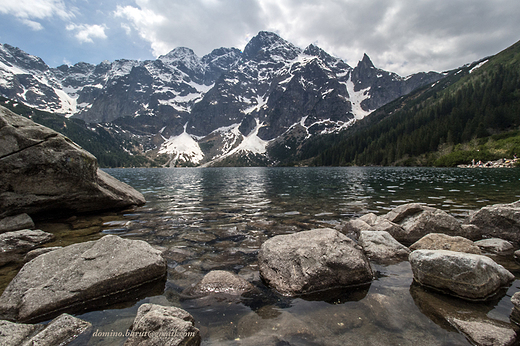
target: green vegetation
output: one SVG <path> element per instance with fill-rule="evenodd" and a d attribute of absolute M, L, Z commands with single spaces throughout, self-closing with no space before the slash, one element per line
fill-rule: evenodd
<path fill-rule="evenodd" d="M 433 87 L 428 86 L 395 101 L 380 109 L 361 121 L 343 134 L 334 145 L 315 157 L 312 165 L 422 165 L 453 166 L 460 163 L 468 163 L 472 160 L 487 160 L 513 156 L 516 152 L 520 153 L 518 129 L 520 125 L 520 41 L 511 47 L 491 58 L 479 68 L 469 73 L 474 64 L 452 72 Z"/>

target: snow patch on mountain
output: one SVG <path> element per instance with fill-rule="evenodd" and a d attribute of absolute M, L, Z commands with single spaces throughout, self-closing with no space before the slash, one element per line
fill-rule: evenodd
<path fill-rule="evenodd" d="M 189 161 L 195 164 L 199 164 L 204 157 L 204 155 L 197 141 L 190 135 L 186 132 L 187 122 L 184 127 L 184 132 L 177 136 L 172 136 L 162 144 L 158 152 L 160 154 L 168 154 L 172 155 L 171 162 L 176 162 L 180 160 Z"/>
<path fill-rule="evenodd" d="M 361 107 L 361 102 L 370 97 L 369 93 L 370 87 L 357 91 L 355 91 L 354 84 L 351 76 L 347 82 L 340 82 L 346 85 L 352 107 L 352 112 L 354 115 L 355 119 L 361 119 L 371 113 L 371 110 L 367 111 Z"/>

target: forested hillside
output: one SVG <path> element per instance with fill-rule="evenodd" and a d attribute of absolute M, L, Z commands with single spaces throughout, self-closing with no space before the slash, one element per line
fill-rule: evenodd
<path fill-rule="evenodd" d="M 428 165 L 451 166 L 465 161 L 493 159 L 520 153 L 520 136 L 517 130 L 520 125 L 520 41 L 514 45 L 493 57 L 492 57 L 454 71 L 434 86 L 426 87 L 399 99 L 383 107 L 355 125 L 344 134 L 342 140 L 316 157 L 313 165 Z M 503 145 L 496 145 L 500 139 Z"/>

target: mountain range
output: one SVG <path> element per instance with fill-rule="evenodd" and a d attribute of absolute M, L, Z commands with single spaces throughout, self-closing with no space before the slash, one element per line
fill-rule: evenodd
<path fill-rule="evenodd" d="M 341 131 L 382 106 L 421 87 L 432 85 L 450 74 L 433 72 L 419 73 L 404 77 L 375 67 L 366 53 L 354 68 L 314 45 L 301 49 L 271 32 L 260 32 L 250 40 L 243 51 L 233 48 L 219 48 L 200 58 L 189 48 L 180 47 L 154 60 L 139 61 L 122 59 L 112 62 L 104 61 L 97 65 L 80 62 L 72 66 L 64 65 L 52 68 L 39 58 L 7 44 L 0 45 L 0 94 L 10 100 L 44 111 L 63 116 L 65 126 L 73 120 L 99 137 L 110 137 L 127 155 L 161 159 L 161 164 L 169 166 L 230 165 L 273 165 L 282 164 L 294 158 L 303 147 L 320 136 Z"/>

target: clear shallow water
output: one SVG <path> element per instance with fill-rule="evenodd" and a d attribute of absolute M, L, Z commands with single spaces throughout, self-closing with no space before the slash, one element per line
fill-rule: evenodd
<path fill-rule="evenodd" d="M 259 277 L 256 256 L 261 244 L 272 236 L 321 227 L 339 227 L 349 219 L 371 212 L 382 214 L 402 203 L 419 202 L 440 208 L 462 219 L 471 211 L 490 204 L 511 202 L 520 199 L 520 171 L 515 169 L 356 168 L 198 168 L 194 169 L 108 169 L 108 173 L 134 187 L 145 195 L 147 202 L 145 206 L 121 213 L 71 221 L 67 225 L 41 224 L 42 229 L 59 233 L 58 243 L 62 244 L 99 238 L 105 234 L 115 234 L 134 239 L 140 239 L 167 250 L 168 274 L 166 284 L 145 298 L 101 311 L 91 312 L 78 316 L 93 323 L 94 330 L 125 332 L 131 324 L 139 305 L 148 302 L 182 307 L 194 316 L 203 338 L 202 345 L 378 345 L 470 345 L 464 337 L 438 319 L 427 302 L 437 299 L 432 294 L 412 285 L 412 274 L 408 262 L 385 266 L 373 264 L 379 275 L 368 288 L 358 290 L 348 290 L 316 300 L 280 297 L 263 285 Z M 203 299 L 183 299 L 182 291 L 199 281 L 205 273 L 215 269 L 230 270 L 253 282 L 260 291 L 257 297 L 239 300 Z M 460 306 L 458 302 L 440 297 L 442 303 L 476 316 L 487 316 L 507 323 L 511 307 L 510 296 L 520 288 L 518 279 L 500 299 L 476 306 Z M 92 337 L 90 345 L 123 345 L 124 337 Z M 520 272 L 514 262 L 499 258 L 517 276 Z M 74 233 L 67 235 L 75 227 Z"/>

